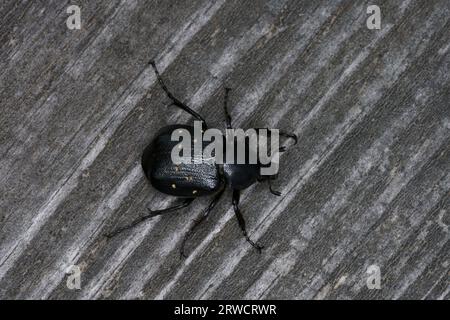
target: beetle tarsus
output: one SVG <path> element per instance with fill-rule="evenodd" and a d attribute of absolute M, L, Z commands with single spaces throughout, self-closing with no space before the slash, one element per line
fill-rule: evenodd
<path fill-rule="evenodd" d="M 293 141 L 293 142 L 289 147 L 295 146 L 298 142 L 298 138 L 296 134 L 292 133 L 288 133 L 280 130 L 279 133 L 280 136 L 283 137 L 294 140 Z M 288 149 L 286 146 L 282 146 L 279 148 L 279 152 L 284 152 Z"/>
<path fill-rule="evenodd" d="M 224 106 L 224 110 L 226 122 L 227 129 L 232 129 L 231 120 L 232 122 L 230 114 L 228 110 L 228 101 L 229 93 L 231 90 L 230 88 L 226 87 L 225 89 Z"/>
<path fill-rule="evenodd" d="M 248 236 L 248 235 L 244 234 L 246 235 L 244 235 L 247 241 L 248 242 L 249 242 L 251 246 L 257 250 L 259 254 L 261 254 L 263 249 L 264 249 L 264 246 L 258 244 L 252 241 Z"/>
<path fill-rule="evenodd" d="M 235 213 L 240 228 L 247 242 L 248 242 L 260 253 L 262 252 L 263 246 L 260 245 L 251 240 L 247 232 L 244 218 L 239 208 L 240 195 L 240 191 L 238 190 L 233 190 L 233 200 L 232 200 Z"/>

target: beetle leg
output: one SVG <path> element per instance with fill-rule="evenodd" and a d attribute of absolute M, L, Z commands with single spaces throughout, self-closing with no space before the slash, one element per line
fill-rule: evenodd
<path fill-rule="evenodd" d="M 149 209 L 149 213 L 150 214 L 144 215 L 136 219 L 128 225 L 118 228 L 112 232 L 108 234 L 104 235 L 108 238 L 111 238 L 120 233 L 126 230 L 130 229 L 134 227 L 140 223 L 148 219 L 161 214 L 181 209 L 190 205 L 195 198 L 187 198 L 180 204 L 167 208 L 153 211 Z"/>
<path fill-rule="evenodd" d="M 143 217 L 146 218 L 144 219 L 148 218 L 163 214 L 169 212 L 181 209 L 186 207 L 192 203 L 192 201 L 196 198 L 186 198 L 182 203 L 174 206 L 163 209 L 157 210 L 152 210 L 148 208 L 149 214 Z"/>
<path fill-rule="evenodd" d="M 224 108 L 226 123 L 227 129 L 231 129 L 232 128 L 231 121 L 231 117 L 228 110 L 228 99 L 229 91 L 231 91 L 231 89 L 229 88 L 225 88 L 224 106 Z"/>
<path fill-rule="evenodd" d="M 274 190 L 272 186 L 272 180 L 274 180 L 269 178 L 268 181 L 267 179 L 269 185 L 269 189 L 271 193 L 277 196 L 281 196 L 281 192 Z"/>
<path fill-rule="evenodd" d="M 298 138 L 296 134 L 290 133 L 285 132 L 280 130 L 279 133 L 280 136 L 283 137 L 290 139 L 291 139 L 294 141 L 292 145 L 288 146 L 291 147 L 297 144 L 298 140 Z M 287 148 L 286 146 L 282 146 L 279 148 L 279 152 L 284 152 L 288 149 Z"/>
<path fill-rule="evenodd" d="M 272 185 L 272 181 L 276 179 L 275 177 L 269 176 L 258 177 L 257 180 L 259 182 L 263 182 L 267 181 L 269 186 L 269 191 L 273 194 L 277 196 L 281 196 L 282 193 L 273 189 Z"/>
<path fill-rule="evenodd" d="M 152 59 L 149 63 L 153 68 L 157 77 L 157 79 L 162 88 L 165 92 L 168 97 L 172 100 L 173 104 L 174 105 L 178 107 L 192 115 L 192 116 L 198 120 L 203 122 L 204 126 L 207 127 L 205 121 L 202 116 L 201 116 L 185 104 L 178 99 L 170 92 L 162 78 L 156 66 L 155 62 Z"/>
<path fill-rule="evenodd" d="M 180 250 L 180 256 L 185 258 L 187 257 L 184 250 L 185 249 L 185 245 L 188 239 L 192 234 L 197 227 L 207 218 L 209 214 L 218 202 L 225 190 L 225 188 L 223 188 L 214 198 L 210 203 L 207 208 L 204 209 L 200 217 L 194 221 L 194 223 L 186 234 L 182 242 Z"/>
<path fill-rule="evenodd" d="M 264 246 L 262 246 L 252 241 L 249 237 L 246 230 L 245 221 L 243 216 L 239 208 L 240 192 L 239 190 L 233 190 L 233 197 L 232 201 L 236 217 L 238 220 L 239 227 L 240 227 L 245 238 L 260 254 Z"/>

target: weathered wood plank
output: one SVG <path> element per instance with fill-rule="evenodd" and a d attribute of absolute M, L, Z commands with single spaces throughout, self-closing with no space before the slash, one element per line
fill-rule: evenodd
<path fill-rule="evenodd" d="M 450 5 L 447 1 L 381 1 L 382 29 L 370 31 L 366 25 L 368 1 L 159 1 L 111 1 L 81 1 L 82 30 L 69 30 L 66 26 L 68 2 L 3 1 L 0 5 L 0 99 L 2 107 L 0 138 L 0 297 L 6 299 L 110 299 L 123 298 L 242 299 L 356 299 L 449 299 L 449 158 L 450 146 L 449 91 Z M 147 63 L 150 58 L 155 58 L 172 91 L 206 117 L 211 126 L 223 127 L 222 100 L 225 86 L 231 87 L 232 123 L 239 128 L 270 126 L 296 132 L 301 139 L 296 149 L 283 155 L 278 185 L 283 197 L 273 197 L 264 184 L 252 186 L 242 196 L 242 206 L 251 236 L 266 247 L 260 256 L 241 237 L 227 192 L 210 217 L 188 243 L 189 258 L 180 261 L 178 248 L 190 225 L 209 201 L 201 198 L 188 209 L 160 217 L 108 241 L 102 235 L 146 212 L 146 207 L 161 208 L 176 201 L 154 191 L 144 179 L 140 166 L 141 151 L 163 124 L 190 121 L 189 117 L 170 106 Z M 82 290 L 69 290 L 66 285 L 66 270 L 73 264 L 82 267 Z M 369 290 L 366 285 L 368 266 L 379 265 L 382 277 L 381 290 Z"/>

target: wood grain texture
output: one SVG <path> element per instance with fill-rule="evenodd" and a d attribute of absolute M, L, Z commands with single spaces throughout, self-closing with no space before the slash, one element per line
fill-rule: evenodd
<path fill-rule="evenodd" d="M 366 25 L 368 1 L 306 1 L 284 0 L 252 1 L 205 0 L 183 1 L 139 0 L 81 1 L 2 1 L 0 5 L 0 198 L 0 299 L 416 299 L 450 299 L 449 193 L 450 189 L 450 1 L 378 1 L 382 14 L 382 29 L 370 31 Z M 295 132 L 301 138 L 297 147 L 283 155 L 277 187 L 283 193 L 281 197 L 271 195 L 266 184 L 253 185 L 243 193 L 241 203 L 251 238 L 266 246 L 261 256 L 243 240 L 231 207 L 231 194 L 228 190 L 210 217 L 188 243 L 188 259 L 179 259 L 179 247 L 183 237 L 210 199 L 200 198 L 188 209 L 158 217 L 109 241 L 103 235 L 145 213 L 146 207 L 163 208 L 177 201 L 151 189 L 140 167 L 141 152 L 162 125 L 193 120 L 172 106 L 158 85 L 147 61 L 154 57 L 170 88 L 208 120 L 210 126 L 224 127 L 222 104 L 225 86 L 231 87 L 231 114 L 234 126 L 243 128 L 267 126 Z M 81 6 L 82 30 L 68 30 L 66 9 L 71 3 Z M 81 290 L 68 290 L 66 270 L 73 264 L 82 269 Z M 372 264 L 381 267 L 381 290 L 368 290 L 366 269 Z"/>

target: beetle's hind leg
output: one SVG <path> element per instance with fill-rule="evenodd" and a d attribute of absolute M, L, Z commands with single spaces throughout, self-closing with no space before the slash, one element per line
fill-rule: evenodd
<path fill-rule="evenodd" d="M 186 234 L 182 242 L 180 249 L 180 256 L 185 258 L 187 257 L 185 253 L 185 245 L 190 236 L 192 235 L 194 231 L 208 216 L 220 199 L 223 194 L 225 190 L 225 188 L 223 188 L 214 198 L 210 203 L 207 208 L 205 208 L 201 215 L 198 219 L 194 221 L 194 223 Z"/>
<path fill-rule="evenodd" d="M 185 104 L 178 99 L 170 92 L 162 78 L 156 66 L 156 64 L 153 59 L 148 63 L 152 66 L 157 77 L 157 79 L 162 88 L 170 99 L 172 100 L 172 104 L 178 107 L 192 115 L 195 118 L 200 121 L 202 121 L 204 126 L 206 127 L 206 123 L 203 117 L 201 116 Z"/>
<path fill-rule="evenodd" d="M 124 231 L 132 228 L 136 226 L 142 222 L 148 219 L 165 213 L 170 212 L 184 208 L 190 205 L 195 198 L 187 198 L 181 203 L 172 207 L 167 208 L 153 211 L 149 209 L 149 213 L 140 217 L 136 219 L 128 225 L 121 227 L 117 229 L 112 232 L 105 235 L 107 238 L 111 238 L 120 233 Z"/>
<path fill-rule="evenodd" d="M 233 197 L 232 202 L 236 217 L 238 219 L 238 223 L 246 240 L 260 253 L 264 247 L 252 241 L 249 237 L 246 230 L 245 221 L 243 216 L 239 208 L 240 192 L 239 190 L 233 190 Z"/>

